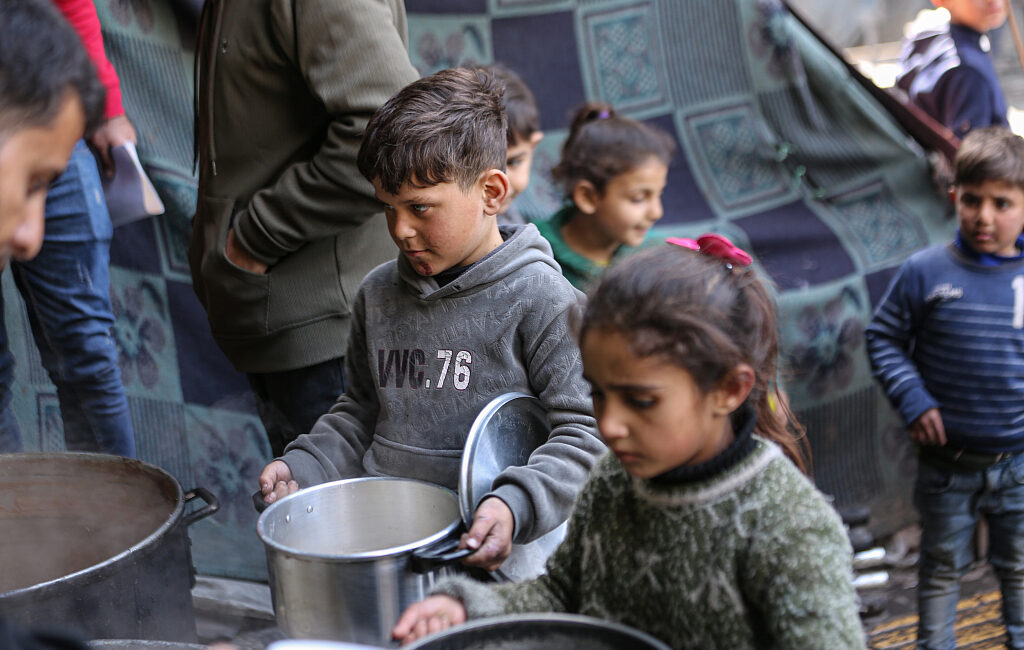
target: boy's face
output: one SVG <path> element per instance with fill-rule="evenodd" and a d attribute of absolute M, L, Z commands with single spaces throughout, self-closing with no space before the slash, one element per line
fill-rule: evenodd
<path fill-rule="evenodd" d="M 449 182 L 427 187 L 417 187 L 406 181 L 395 195 L 384 191 L 378 179 L 373 182 L 377 199 L 383 202 L 390 236 L 419 275 L 432 276 L 451 268 L 472 264 L 500 245 L 503 241 L 498 231 L 495 216 L 508 193 L 509 179 L 501 170 L 491 169 L 481 174 L 471 188 L 464 192 L 457 183 Z"/>
<path fill-rule="evenodd" d="M 524 191 L 529 183 L 533 156 L 536 147 L 543 137 L 543 132 L 537 131 L 532 134 L 529 139 L 517 138 L 515 143 L 509 146 L 507 151 L 506 172 L 509 180 L 510 190 L 500 212 L 505 213 L 514 199 Z"/>
<path fill-rule="evenodd" d="M 1002 26 L 1007 17 L 1005 4 L 1005 0 L 933 0 L 934 6 L 946 8 L 950 13 L 952 23 L 963 25 L 979 32 L 984 33 Z"/>
<path fill-rule="evenodd" d="M 84 112 L 77 97 L 68 96 L 53 122 L 49 125 L 29 127 L 12 131 L 5 137 L 0 135 L 0 268 L 4 267 L 10 257 L 20 260 L 28 260 L 35 256 L 41 247 L 44 230 L 44 212 L 46 196 L 51 182 L 59 176 L 66 166 L 75 143 L 82 137 L 85 123 Z"/>
<path fill-rule="evenodd" d="M 1002 181 L 989 180 L 977 185 L 962 184 L 954 187 L 953 191 L 961 234 L 967 243 L 978 252 L 1007 257 L 1017 256 L 1016 242 L 1024 227 L 1024 190 L 1014 185 Z"/>

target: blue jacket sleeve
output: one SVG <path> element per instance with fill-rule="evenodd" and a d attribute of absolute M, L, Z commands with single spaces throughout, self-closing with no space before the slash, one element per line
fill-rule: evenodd
<path fill-rule="evenodd" d="M 911 265 L 905 264 L 898 272 L 866 329 L 867 349 L 873 373 L 891 402 L 901 415 L 905 424 L 909 425 L 926 411 L 940 406 L 928 391 L 910 355 L 916 334 L 925 315 L 924 302 L 913 280 L 914 274 Z"/>

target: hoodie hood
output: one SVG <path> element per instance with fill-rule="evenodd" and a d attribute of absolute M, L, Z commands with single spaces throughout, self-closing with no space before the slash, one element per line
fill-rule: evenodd
<path fill-rule="evenodd" d="M 544 264 L 560 274 L 560 269 L 553 258 L 550 245 L 533 224 L 513 226 L 498 226 L 504 243 L 470 266 L 460 276 L 441 287 L 434 276 L 424 276 L 417 273 L 405 257 L 400 254 L 397 260 L 398 276 L 406 287 L 421 300 L 435 300 L 486 288 L 495 282 L 499 282 L 523 268 L 533 264 Z"/>

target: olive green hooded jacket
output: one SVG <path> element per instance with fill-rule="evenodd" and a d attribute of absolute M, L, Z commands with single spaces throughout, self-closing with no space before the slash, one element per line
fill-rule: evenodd
<path fill-rule="evenodd" d="M 214 338 L 236 368 L 247 373 L 273 372 L 305 367 L 345 355 L 350 318 L 349 302 L 367 271 L 397 255 L 371 184 L 359 174 L 355 163 L 364 127 L 374 112 L 396 92 L 419 76 L 407 56 L 405 10 L 401 0 L 207 0 L 199 28 L 196 65 L 196 132 L 200 191 L 188 255 L 196 294 L 206 309 Z M 228 230 L 233 228 L 238 246 L 269 267 L 263 275 L 245 270 L 226 259 L 225 250 Z"/>

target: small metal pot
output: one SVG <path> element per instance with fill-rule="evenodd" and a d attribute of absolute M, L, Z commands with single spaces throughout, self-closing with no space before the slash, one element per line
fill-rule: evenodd
<path fill-rule="evenodd" d="M 439 576 L 456 570 L 448 565 L 470 553 L 466 550 L 452 552 L 463 529 L 457 498 L 451 490 L 421 480 L 382 478 L 348 479 L 314 486 L 285 497 L 268 507 L 257 520 L 257 531 L 266 548 L 272 598 L 278 625 L 292 638 L 323 639 L 372 644 L 388 643 L 393 625 L 407 606 L 422 599 Z"/>

